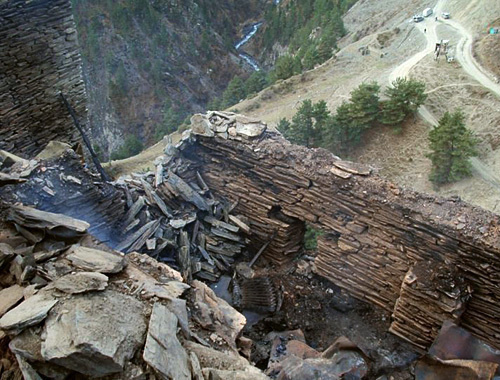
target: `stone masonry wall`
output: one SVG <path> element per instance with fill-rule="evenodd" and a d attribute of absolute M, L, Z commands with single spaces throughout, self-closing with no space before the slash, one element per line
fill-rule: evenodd
<path fill-rule="evenodd" d="M 209 113 L 206 119 L 191 119 L 197 141 L 182 152 L 184 156 L 199 163 L 199 170 L 211 189 L 233 202 L 237 202 L 236 210 L 249 218 L 259 245 L 270 239 L 275 231 L 277 237 L 265 252 L 267 258 L 277 263 L 283 262 L 290 251 L 292 259 L 296 250 L 286 246 L 287 241 L 295 242 L 300 231 L 289 227 L 305 221 L 325 232 L 319 242 L 319 253 L 315 261 L 316 272 L 361 299 L 393 312 L 392 332 L 421 347 L 428 347 L 444 320 L 452 319 L 496 347 L 500 347 L 500 222 L 499 216 L 456 199 L 443 199 L 402 189 L 372 174 L 370 169 L 340 160 L 329 152 L 292 145 L 276 133 L 265 132 L 256 137 L 245 136 L 245 125 L 235 121 L 236 128 L 221 124 L 219 115 Z M 236 117 L 229 114 L 229 125 Z M 237 134 L 238 125 L 243 134 Z"/>
<path fill-rule="evenodd" d="M 82 63 L 78 45 L 76 28 L 72 13 L 71 0 L 0 0 L 0 148 L 25 157 L 30 157 L 41 151 L 50 140 L 58 140 L 72 143 L 80 139 L 70 117 L 59 96 L 60 91 L 64 93 L 70 103 L 75 109 L 80 121 L 84 122 L 86 117 L 86 96 L 82 73 Z"/>

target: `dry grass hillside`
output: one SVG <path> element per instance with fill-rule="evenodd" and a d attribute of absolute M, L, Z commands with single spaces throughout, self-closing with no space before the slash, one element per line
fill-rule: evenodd
<path fill-rule="evenodd" d="M 364 81 L 376 81 L 385 86 L 392 71 L 408 59 L 426 47 L 426 36 L 410 20 L 412 15 L 436 3 L 428 0 L 361 0 L 345 15 L 345 23 L 349 33 L 340 44 L 341 49 L 334 58 L 315 69 L 276 84 L 255 96 L 232 107 L 241 113 L 260 118 L 272 125 L 276 124 L 282 117 L 291 118 L 303 100 L 310 99 L 314 101 L 325 100 L 332 112 L 344 100 L 348 98 L 350 91 Z M 403 186 L 426 192 L 437 192 L 444 196 L 457 195 L 469 202 L 498 212 L 497 205 L 500 194 L 500 187 L 492 185 L 481 173 L 476 172 L 474 177 L 436 190 L 427 179 L 431 162 L 424 156 L 427 152 L 427 135 L 431 125 L 420 119 L 416 118 L 406 123 L 401 134 L 395 134 L 388 128 L 375 129 L 365 136 L 363 145 L 349 158 L 375 166 L 381 175 Z M 475 131 L 480 139 L 480 161 L 483 169 L 491 173 L 500 172 L 500 134 L 497 130 L 500 120 L 500 104 L 497 97 L 486 90 L 476 81 L 465 73 L 459 63 L 434 62 L 431 57 L 426 57 L 410 71 L 410 75 L 426 82 L 428 94 L 427 108 L 437 119 L 446 111 L 461 108 L 467 115 L 468 125 Z M 445 9 L 476 37 L 480 33 L 482 24 L 494 22 L 491 9 L 500 8 L 498 0 L 446 0 Z M 437 38 L 450 39 L 452 48 L 456 47 L 460 36 L 450 28 L 442 25 L 437 28 Z M 359 50 L 367 48 L 370 53 L 363 56 Z M 435 23 L 428 18 L 427 23 Z"/>

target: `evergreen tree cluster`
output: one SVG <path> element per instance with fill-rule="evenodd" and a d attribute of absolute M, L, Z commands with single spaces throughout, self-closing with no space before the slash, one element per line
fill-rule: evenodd
<path fill-rule="evenodd" d="M 478 155 L 476 148 L 477 140 L 473 133 L 465 125 L 465 117 L 463 113 L 458 110 L 453 113 L 446 112 L 439 122 L 429 134 L 429 145 L 431 152 L 428 156 L 432 163 L 432 169 L 429 178 L 434 184 L 438 186 L 447 183 L 454 182 L 463 178 L 471 175 L 471 166 L 468 158 Z"/>
<path fill-rule="evenodd" d="M 215 98 L 208 104 L 207 108 L 213 110 L 225 109 L 235 104 L 248 97 L 255 95 L 269 85 L 268 75 L 262 71 L 255 71 L 247 80 L 243 80 L 240 76 L 235 76 L 230 82 L 220 98 Z"/>
<path fill-rule="evenodd" d="M 363 83 L 351 92 L 349 101 L 345 101 L 337 108 L 335 113 L 331 114 L 324 101 L 314 104 L 309 100 L 304 101 L 291 121 L 284 119 L 279 122 L 278 127 L 291 142 L 311 147 L 324 147 L 338 154 L 348 155 L 361 141 L 364 132 L 380 124 L 392 125 L 398 131 L 407 116 L 415 112 L 426 99 L 425 90 L 425 85 L 421 82 L 412 79 L 398 78 L 393 84 L 384 91 L 388 99 L 384 101 L 379 100 L 380 86 L 375 82 Z"/>
<path fill-rule="evenodd" d="M 304 69 L 311 69 L 332 57 L 337 46 L 336 41 L 341 37 L 345 35 L 346 31 L 341 17 L 357 0 L 292 0 L 281 6 L 270 6 L 265 13 L 266 27 L 262 38 L 265 51 L 270 51 L 274 43 L 289 47 L 289 59 L 296 60 L 293 64 L 294 70 L 276 72 L 276 79 L 286 79 L 296 72 L 300 72 Z M 289 76 L 283 76 L 286 71 Z"/>

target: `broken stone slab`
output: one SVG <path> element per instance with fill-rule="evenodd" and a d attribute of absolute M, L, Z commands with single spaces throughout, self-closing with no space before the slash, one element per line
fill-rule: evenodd
<path fill-rule="evenodd" d="M 164 283 L 160 283 L 153 277 L 139 269 L 135 264 L 129 264 L 124 272 L 128 278 L 133 279 L 135 285 L 141 289 L 141 294 L 146 298 L 151 298 L 155 296 L 161 299 L 172 300 L 181 296 L 190 286 L 180 281 L 172 280 Z"/>
<path fill-rule="evenodd" d="M 330 167 L 330 172 L 338 177 L 345 179 L 348 179 L 352 177 L 352 174 L 347 172 L 343 170 L 341 170 L 336 167 L 332 167 L 331 169 Z"/>
<path fill-rule="evenodd" d="M 8 244 L 4 243 L 0 243 L 0 268 L 6 263 L 8 262 L 14 257 L 15 253 L 13 248 Z"/>
<path fill-rule="evenodd" d="M 16 184 L 24 182 L 28 181 L 27 180 L 19 177 L 18 175 L 13 175 L 0 172 L 0 187 L 3 186 L 12 184 Z"/>
<path fill-rule="evenodd" d="M 191 284 L 193 288 L 195 296 L 195 307 L 194 316 L 202 326 L 202 327 L 212 329 L 228 343 L 232 348 L 236 349 L 236 339 L 247 322 L 244 316 L 222 299 L 217 297 L 212 289 L 200 281 L 194 280 Z"/>
<path fill-rule="evenodd" d="M 242 136 L 244 136 L 250 138 L 254 138 L 262 135 L 263 134 L 267 127 L 266 125 L 260 122 L 252 123 L 242 123 L 237 121 L 236 124 L 236 134 Z"/>
<path fill-rule="evenodd" d="M 251 377 L 242 377 L 242 379 L 268 379 L 268 377 L 263 374 L 262 371 L 252 365 L 244 358 L 234 353 L 227 353 L 219 351 L 209 347 L 205 347 L 200 344 L 188 341 L 187 340 L 184 344 L 190 355 L 195 355 L 203 371 L 204 375 L 209 376 L 212 370 L 217 371 L 222 375 L 229 375 L 230 371 L 240 375 L 245 374 L 249 375 Z M 210 379 L 213 377 L 205 377 L 205 379 Z M 233 379 L 240 379 L 240 377 L 237 377 Z M 230 380 L 234 378 L 229 377 Z"/>
<path fill-rule="evenodd" d="M 160 375 L 162 379 L 191 380 L 191 374 L 188 355 L 179 341 L 176 336 L 178 320 L 174 313 L 170 312 L 167 307 L 159 303 L 155 303 L 150 320 L 148 333 L 143 355 L 144 360 Z"/>
<path fill-rule="evenodd" d="M 196 206 L 199 210 L 204 211 L 209 211 L 210 207 L 205 199 L 202 197 L 195 191 L 181 178 L 171 171 L 169 171 L 167 181 L 181 196 L 185 200 L 191 203 Z"/>
<path fill-rule="evenodd" d="M 41 336 L 40 338 L 41 328 L 34 327 L 25 330 L 17 336 L 13 338 L 9 344 L 9 348 L 14 354 L 19 356 L 31 362 L 39 361 L 43 361 L 43 357 L 41 355 Z"/>
<path fill-rule="evenodd" d="M 424 357 L 418 361 L 415 367 L 415 380 L 443 380 L 456 379 L 479 380 L 493 379 L 496 378 L 495 373 L 498 367 L 498 363 L 494 363 L 486 361 L 467 360 L 461 359 L 443 360 L 424 355 Z"/>
<path fill-rule="evenodd" d="M 173 219 L 170 220 L 169 223 L 170 226 L 175 229 L 179 229 L 183 228 L 187 225 L 196 221 L 198 216 L 194 213 L 183 218 Z"/>
<path fill-rule="evenodd" d="M 0 320 L 0 329 L 14 333 L 19 332 L 26 328 L 37 324 L 44 320 L 51 309 L 55 306 L 58 301 L 56 300 L 50 295 L 46 293 L 39 293 L 29 298 L 16 307 L 5 314 Z"/>
<path fill-rule="evenodd" d="M 204 380 L 204 375 L 203 375 L 200 363 L 195 353 L 191 352 L 189 354 L 189 360 L 191 365 L 191 369 L 192 375 L 193 380 Z"/>
<path fill-rule="evenodd" d="M 190 118 L 191 124 L 191 129 L 193 134 L 198 135 L 209 137 L 214 137 L 214 132 L 212 129 L 213 127 L 210 121 L 206 115 L 199 114 L 195 114 Z"/>
<path fill-rule="evenodd" d="M 12 166 L 12 165 L 17 163 L 18 165 L 22 167 L 22 166 L 26 167 L 29 165 L 29 161 L 18 156 L 8 152 L 0 149 L 0 158 L 4 160 L 2 165 Z"/>
<path fill-rule="evenodd" d="M 62 302 L 58 310 L 50 315 L 45 324 L 45 339 L 42 343 L 41 354 L 45 360 L 87 376 L 96 377 L 104 376 L 123 371 L 125 362 L 133 357 L 138 347 L 143 344 L 146 330 L 146 323 L 143 313 L 144 305 L 135 298 L 110 290 L 104 292 L 76 295 Z"/>
<path fill-rule="evenodd" d="M 71 261 L 73 265 L 86 271 L 105 273 L 117 273 L 123 270 L 127 264 L 127 261 L 125 257 L 116 253 L 111 253 L 95 249 L 75 245 L 70 248 L 68 256 L 66 258 Z"/>
<path fill-rule="evenodd" d="M 183 282 L 182 276 L 180 273 L 164 263 L 158 261 L 151 257 L 146 254 L 142 254 L 135 252 L 133 252 L 127 255 L 130 260 L 141 265 L 149 268 L 153 270 L 166 279 L 178 281 Z"/>
<path fill-rule="evenodd" d="M 36 159 L 48 160 L 59 157 L 69 149 L 72 147 L 68 144 L 63 142 L 52 140 L 46 146 L 36 157 Z"/>
<path fill-rule="evenodd" d="M 369 368 L 365 360 L 359 353 L 351 351 L 342 351 L 337 354 L 331 359 L 314 358 L 304 359 L 299 358 L 293 355 L 288 356 L 282 363 L 282 369 L 278 378 L 282 378 L 290 380 L 295 380 L 312 379 L 317 378 L 327 380 L 335 380 L 347 378 L 360 379 L 366 378 Z"/>
<path fill-rule="evenodd" d="M 371 168 L 370 168 L 365 165 L 360 164 L 348 161 L 338 160 L 340 161 L 335 161 L 333 164 L 338 168 L 342 170 L 350 173 L 359 175 L 366 176 L 370 175 L 372 171 Z"/>
<path fill-rule="evenodd" d="M 0 318 L 8 311 L 13 307 L 20 301 L 24 298 L 24 288 L 16 284 L 8 288 L 2 289 L 0 292 Z"/>
<path fill-rule="evenodd" d="M 18 363 L 20 369 L 23 375 L 24 380 L 43 380 L 37 373 L 29 363 L 24 359 L 18 355 L 16 355 L 16 359 Z"/>
<path fill-rule="evenodd" d="M 256 118 L 250 117 L 243 115 L 239 114 L 235 114 L 232 119 L 238 123 L 245 124 L 263 124 L 261 120 Z"/>
<path fill-rule="evenodd" d="M 242 371 L 244 370 L 237 371 L 233 371 L 221 370 L 210 368 L 204 368 L 202 371 L 205 379 L 218 380 L 268 380 L 271 378 L 264 374 L 256 371 Z"/>
<path fill-rule="evenodd" d="M 10 211 L 7 220 L 12 221 L 25 228 L 31 228 L 44 230 L 55 237 L 68 238 L 80 237 L 86 232 L 90 225 L 86 222 L 61 214 L 52 213 L 38 210 L 33 208 L 20 205 L 10 206 Z"/>
<path fill-rule="evenodd" d="M 78 273 L 66 275 L 56 280 L 52 285 L 55 288 L 65 293 L 76 294 L 94 291 L 100 291 L 105 289 L 108 285 L 108 277 L 102 273 L 94 272 L 80 272 Z"/>

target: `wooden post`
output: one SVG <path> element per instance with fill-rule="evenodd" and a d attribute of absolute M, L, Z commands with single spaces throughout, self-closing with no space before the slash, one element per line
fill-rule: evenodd
<path fill-rule="evenodd" d="M 91 145 L 90 141 L 86 135 L 77 118 L 74 110 L 67 100 L 63 93 L 61 91 L 60 96 L 63 102 L 71 116 L 75 125 L 82 137 L 89 151 L 95 166 L 101 176 L 102 180 L 106 182 L 110 182 L 110 178 L 104 170 L 101 165 L 99 160 Z"/>

